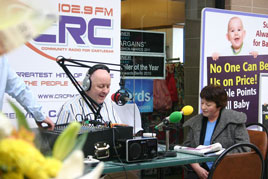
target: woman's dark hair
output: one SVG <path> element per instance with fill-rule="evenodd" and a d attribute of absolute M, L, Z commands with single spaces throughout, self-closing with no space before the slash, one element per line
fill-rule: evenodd
<path fill-rule="evenodd" d="M 209 85 L 205 87 L 204 87 L 201 92 L 200 95 L 201 99 L 204 99 L 208 101 L 212 101 L 216 103 L 216 106 L 222 108 L 226 107 L 227 103 L 227 98 L 228 100 L 227 94 L 223 87 L 215 85 Z"/>

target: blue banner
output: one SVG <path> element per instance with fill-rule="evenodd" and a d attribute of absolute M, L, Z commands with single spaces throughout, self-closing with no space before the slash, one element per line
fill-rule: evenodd
<path fill-rule="evenodd" d="M 125 82 L 125 88 L 127 89 L 131 92 L 131 96 L 132 100 L 128 103 L 133 103 L 134 99 L 141 113 L 142 112 L 153 112 L 153 80 L 147 79 L 126 79 Z M 133 98 L 133 96 L 134 94 L 135 98 Z"/>

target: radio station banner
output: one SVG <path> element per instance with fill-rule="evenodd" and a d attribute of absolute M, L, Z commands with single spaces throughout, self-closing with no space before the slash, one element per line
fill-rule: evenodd
<path fill-rule="evenodd" d="M 129 101 L 129 103 L 133 103 L 135 102 L 138 107 L 140 112 L 144 113 L 149 112 L 153 112 L 153 80 L 147 79 L 126 79 L 125 82 L 125 87 L 130 90 L 130 98 L 133 100 Z"/>
<path fill-rule="evenodd" d="M 121 64 L 124 65 L 125 71 L 124 75 L 128 78 L 143 79 L 161 79 L 164 75 L 164 68 L 165 64 L 164 63 L 165 59 L 164 57 L 154 56 L 144 56 L 126 55 L 121 55 Z"/>
<path fill-rule="evenodd" d="M 87 0 L 83 1 L 67 0 L 63 1 L 59 0 L 55 0 L 52 3 L 51 9 L 59 14 L 59 21 L 54 24 L 46 31 L 38 37 L 30 41 L 25 45 L 6 55 L 12 67 L 30 88 L 38 102 L 42 105 L 46 115 L 56 122 L 58 112 L 63 104 L 68 100 L 74 97 L 78 92 L 61 67 L 56 62 L 57 57 L 62 56 L 66 58 L 90 61 L 96 62 L 87 65 L 92 66 L 97 63 L 107 63 L 120 64 L 120 38 L 121 0 L 111 0 Z M 70 71 L 78 82 L 82 82 L 88 69 L 86 68 L 68 67 Z M 120 72 L 111 71 L 112 79 L 111 90 L 110 95 L 119 89 Z M 13 111 L 6 101 L 3 108 L 3 112 L 8 116 L 15 121 L 15 116 Z M 31 121 L 31 126 L 35 126 L 35 122 L 30 115 L 26 114 L 27 118 Z M 109 66 L 110 68 L 118 69 L 121 67 Z M 10 98 L 7 94 L 5 98 Z"/>
<path fill-rule="evenodd" d="M 201 41 L 200 76 L 200 91 L 205 86 L 209 84 L 218 84 L 223 85 L 229 95 L 228 108 L 247 113 L 248 122 L 258 122 L 258 102 L 259 74 L 262 73 L 268 72 L 267 64 L 268 62 L 268 34 L 268 16 L 266 15 L 242 12 L 209 8 L 205 8 L 202 12 Z"/>

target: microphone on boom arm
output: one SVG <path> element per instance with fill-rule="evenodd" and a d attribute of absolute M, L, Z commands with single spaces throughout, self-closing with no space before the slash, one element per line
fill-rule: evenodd
<path fill-rule="evenodd" d="M 124 105 L 129 101 L 130 101 L 129 93 L 126 91 L 118 90 L 116 93 L 112 94 L 111 98 L 113 102 L 114 101 L 117 105 L 121 106 Z"/>
<path fill-rule="evenodd" d="M 131 100 L 130 95 L 128 91 L 125 87 L 125 82 L 123 78 L 121 78 L 120 81 L 119 86 L 120 84 L 120 88 L 116 93 L 112 94 L 111 98 L 113 102 L 114 101 L 117 105 L 121 106 L 125 105 L 127 102 Z"/>

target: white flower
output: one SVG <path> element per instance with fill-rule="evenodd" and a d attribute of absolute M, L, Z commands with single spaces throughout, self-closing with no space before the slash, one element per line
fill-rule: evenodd
<path fill-rule="evenodd" d="M 13 129 L 13 126 L 9 119 L 2 113 L 0 111 L 0 140 L 6 137 L 10 136 Z"/>
<path fill-rule="evenodd" d="M 79 178 L 80 179 L 99 179 L 102 173 L 104 167 L 104 163 L 102 162 L 101 162 L 93 169 L 95 170 L 93 170 L 89 173 Z"/>
<path fill-rule="evenodd" d="M 101 162 L 89 173 L 83 176 L 84 164 L 84 155 L 82 151 L 80 150 L 74 150 L 76 151 L 72 152 L 70 156 L 65 160 L 64 161 L 62 167 L 57 176 L 56 179 L 76 179 L 74 178 L 83 179 L 99 179 L 99 178 L 101 175 L 104 167 L 104 163 L 102 162 Z"/>
<path fill-rule="evenodd" d="M 84 161 L 83 163 L 84 157 L 84 155 L 82 151 L 80 150 L 74 150 L 76 151 L 72 152 L 70 156 L 65 160 L 64 161 L 62 167 L 57 176 L 56 179 L 73 179 L 79 177 L 83 174 L 84 166 Z"/>

